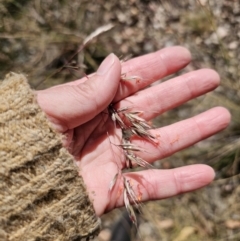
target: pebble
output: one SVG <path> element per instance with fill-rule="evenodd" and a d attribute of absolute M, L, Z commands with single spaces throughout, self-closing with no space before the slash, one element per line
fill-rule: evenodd
<path fill-rule="evenodd" d="M 238 48 L 238 41 L 234 41 L 230 43 L 229 43 L 228 47 L 229 49 L 233 50 L 237 48 Z"/>

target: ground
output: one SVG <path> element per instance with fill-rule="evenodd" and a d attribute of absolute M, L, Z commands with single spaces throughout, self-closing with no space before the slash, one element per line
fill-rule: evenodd
<path fill-rule="evenodd" d="M 139 228 L 142 240 L 157 241 L 193 241 L 240 240 L 240 188 L 239 183 L 240 159 L 239 155 L 240 139 L 240 66 L 240 2 L 236 0 L 197 0 L 169 1 L 119 0 L 108 1 L 74 0 L 70 1 L 64 0 L 0 0 L 0 75 L 4 76 L 8 71 L 23 72 L 28 76 L 34 88 L 40 89 L 60 83 L 73 80 L 96 70 L 100 63 L 109 53 L 113 52 L 122 59 L 142 55 L 168 46 L 179 45 L 185 46 L 191 51 L 193 58 L 192 63 L 176 75 L 200 68 L 213 68 L 221 75 L 221 86 L 213 92 L 181 106 L 163 115 L 155 120 L 156 125 L 163 126 L 194 115 L 214 106 L 220 105 L 228 108 L 232 115 L 232 121 L 229 128 L 217 135 L 192 147 L 159 162 L 160 168 L 171 168 L 194 163 L 205 163 L 212 166 L 216 171 L 216 179 L 211 185 L 199 191 L 156 202 L 150 202 L 144 205 L 144 214 L 140 215 Z M 96 240 L 107 241 L 113 223 L 112 219 L 117 219 L 124 210 L 118 210 L 103 217 L 103 231 Z M 114 24 L 112 29 L 99 35 L 82 48 L 85 39 L 98 28 L 109 24 Z M 132 240 L 140 240 L 138 236 Z"/>

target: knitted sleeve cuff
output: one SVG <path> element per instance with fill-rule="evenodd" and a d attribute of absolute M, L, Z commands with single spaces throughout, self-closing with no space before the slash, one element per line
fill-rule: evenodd
<path fill-rule="evenodd" d="M 100 229 L 100 219 L 96 217 L 92 203 L 90 201 L 83 182 L 73 158 L 63 146 L 61 141 L 62 135 L 54 131 L 46 117 L 36 102 L 35 97 L 23 75 L 12 73 L 7 75 L 5 80 L 0 83 L 0 240 L 17 241 L 45 241 L 49 240 L 76 241 L 91 238 L 97 235 Z"/>

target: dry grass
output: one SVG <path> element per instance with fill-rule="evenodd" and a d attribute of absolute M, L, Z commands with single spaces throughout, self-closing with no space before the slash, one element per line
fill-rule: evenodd
<path fill-rule="evenodd" d="M 162 160 L 161 164 L 163 168 L 180 166 L 195 163 L 205 163 L 214 167 L 217 173 L 216 180 L 212 185 L 197 192 L 184 195 L 174 198 L 146 204 L 145 214 L 140 223 L 140 231 L 142 235 L 142 240 L 182 241 L 186 240 L 191 241 L 240 240 L 240 191 L 239 182 L 240 160 L 239 148 L 240 122 L 240 48 L 239 44 L 240 32 L 239 18 L 240 12 L 240 1 L 215 0 L 161 1 L 121 0 L 117 1 L 59 0 L 0 0 L 0 71 L 1 77 L 9 71 L 24 72 L 32 81 L 32 85 L 38 88 L 43 88 L 79 78 L 85 73 L 95 71 L 101 61 L 111 52 L 115 52 L 119 57 L 136 56 L 157 50 L 165 46 L 182 45 L 188 48 L 193 54 L 193 62 L 181 72 L 185 72 L 204 67 L 212 68 L 218 71 L 222 80 L 221 86 L 214 92 L 173 110 L 156 120 L 161 126 L 186 118 L 217 105 L 225 106 L 230 110 L 233 117 L 230 127 L 222 133 L 171 157 Z M 99 27 L 111 23 L 115 25 L 113 29 L 99 36 L 86 46 L 83 51 L 77 52 L 87 37 Z M 104 217 L 104 224 L 105 232 L 112 226 L 108 219 L 120 215 L 118 210 Z M 66 65 L 61 71 L 56 71 Z M 104 236 L 97 239 L 103 240 Z"/>

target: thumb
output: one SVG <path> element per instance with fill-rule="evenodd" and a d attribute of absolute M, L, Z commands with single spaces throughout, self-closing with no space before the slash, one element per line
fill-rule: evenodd
<path fill-rule="evenodd" d="M 83 83 L 76 85 L 61 85 L 37 92 L 37 100 L 41 108 L 45 112 L 52 123 L 54 124 L 58 131 L 63 132 L 76 127 L 88 121 L 93 118 L 102 111 L 110 104 L 114 97 L 118 87 L 121 73 L 121 65 L 119 59 L 114 54 L 110 54 L 102 63 L 96 73 L 90 78 Z"/>

